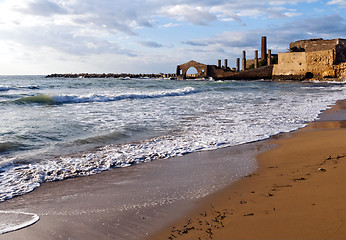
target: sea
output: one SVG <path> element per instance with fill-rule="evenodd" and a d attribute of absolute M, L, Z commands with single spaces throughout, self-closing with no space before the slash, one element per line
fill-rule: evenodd
<path fill-rule="evenodd" d="M 31 192 L 45 182 L 67 179 L 73 177 L 93 175 L 111 169 L 122 168 L 157 160 L 162 160 L 195 152 L 211 150 L 262 140 L 283 132 L 289 132 L 303 127 L 309 122 L 317 119 L 321 112 L 345 97 L 346 87 L 344 83 L 309 82 L 236 81 L 181 81 L 166 79 L 134 78 L 45 78 L 45 76 L 0 76 L 0 202 Z"/>

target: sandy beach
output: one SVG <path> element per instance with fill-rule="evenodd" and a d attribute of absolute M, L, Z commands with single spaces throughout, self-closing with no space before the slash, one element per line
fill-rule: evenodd
<path fill-rule="evenodd" d="M 10 240 L 33 239 L 37 240 L 58 239 L 144 239 L 170 223 L 177 220 L 194 207 L 206 195 L 226 187 L 230 183 L 255 170 L 257 165 L 255 155 L 268 149 L 268 145 L 264 142 L 258 142 L 212 151 L 197 152 L 174 158 L 149 162 L 129 167 L 110 170 L 93 176 L 73 178 L 62 181 L 50 182 L 44 184 L 33 192 L 11 199 L 0 204 L 0 211 L 10 211 L 34 213 L 41 217 L 37 223 L 27 228 L 1 235 L 0 239 Z M 239 163 L 247 166 L 241 172 Z M 244 159 L 236 165 L 234 159 Z"/>
<path fill-rule="evenodd" d="M 121 169 L 116 169 L 92 176 L 68 179 L 63 181 L 46 183 L 31 193 L 1 203 L 0 210 L 12 210 L 35 213 L 40 216 L 40 221 L 25 229 L 1 235 L 0 239 L 10 240 L 15 239 L 144 239 L 342 239 L 346 233 L 346 228 L 343 224 L 346 216 L 344 176 L 346 153 L 345 147 L 346 131 L 345 127 L 346 111 L 346 101 L 339 101 L 337 105 L 322 114 L 319 121 L 311 123 L 306 127 L 295 132 L 278 135 L 268 140 L 212 151 L 200 152 L 162 161 L 155 161 Z M 244 158 L 250 166 L 252 160 L 255 171 L 250 169 L 251 174 L 239 173 L 238 179 L 227 179 L 227 172 L 236 170 L 237 166 L 232 166 L 232 158 Z M 172 202 L 160 202 L 159 194 L 168 195 Z M 216 192 L 209 195 L 211 188 Z"/>
<path fill-rule="evenodd" d="M 278 136 L 270 141 L 276 148 L 258 156 L 259 166 L 257 171 L 223 190 L 206 198 L 199 206 L 179 221 L 171 225 L 156 235 L 147 239 L 345 239 L 346 233 L 346 227 L 344 223 L 346 219 L 346 207 L 345 203 L 346 193 L 345 181 L 346 157 L 346 131 L 345 127 L 346 111 L 345 101 L 339 101 L 336 106 L 322 114 L 319 121 L 313 122 L 306 127 L 295 132 Z"/>

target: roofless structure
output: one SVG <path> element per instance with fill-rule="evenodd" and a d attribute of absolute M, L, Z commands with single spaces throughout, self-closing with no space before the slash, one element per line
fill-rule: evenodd
<path fill-rule="evenodd" d="M 236 68 L 230 68 L 228 65 L 228 59 L 224 59 L 224 66 L 219 58 L 218 65 L 206 65 L 192 60 L 192 61 L 177 66 L 176 74 L 178 79 L 201 78 L 206 78 L 235 80 L 260 79 L 288 79 L 293 80 L 316 79 L 327 79 L 334 78 L 346 80 L 346 39 L 336 39 L 330 40 L 316 39 L 302 40 L 291 43 L 287 53 L 272 54 L 270 49 L 267 50 L 267 38 L 263 35 L 261 43 L 261 59 L 258 58 L 258 50 L 255 50 L 255 58 L 248 60 L 245 51 L 243 51 L 242 62 L 242 69 L 240 69 L 240 58 L 236 58 Z M 195 68 L 198 72 L 192 76 L 186 75 L 189 68 Z"/>

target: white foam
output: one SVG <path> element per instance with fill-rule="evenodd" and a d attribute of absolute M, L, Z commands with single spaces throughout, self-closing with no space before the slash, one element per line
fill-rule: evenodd
<path fill-rule="evenodd" d="M 78 103 L 99 102 L 103 102 L 118 101 L 128 99 L 137 99 L 156 98 L 169 97 L 178 96 L 182 96 L 200 92 L 195 89 L 191 87 L 184 87 L 186 88 L 167 91 L 148 92 L 140 94 L 136 93 L 130 94 L 120 94 L 112 96 L 113 95 L 95 95 L 93 94 L 85 96 L 67 95 L 51 96 L 52 101 L 59 104 L 68 103 Z"/>
<path fill-rule="evenodd" d="M 34 224 L 40 219 L 38 215 L 33 213 L 20 212 L 12 211 L 0 211 L 0 234 L 3 234 L 19 230 L 25 228 Z"/>

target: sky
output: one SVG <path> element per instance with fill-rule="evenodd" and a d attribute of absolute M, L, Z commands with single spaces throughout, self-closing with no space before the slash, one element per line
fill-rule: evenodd
<path fill-rule="evenodd" d="M 246 49 L 248 58 L 254 58 L 254 50 L 260 50 L 261 36 L 267 36 L 268 47 L 273 53 L 286 52 L 290 42 L 304 39 L 319 38 L 329 39 L 346 38 L 346 0 L 327 0 L 323 1 L 307 0 L 279 0 L 273 1 L 241 0 L 84 0 L 0 0 L 0 75 L 21 74 L 78 73 L 84 72 L 95 73 L 174 73 L 177 65 L 193 60 L 203 63 L 216 65 L 218 59 L 229 59 L 230 66 L 235 66 L 236 58 L 242 56 L 242 51 Z"/>

